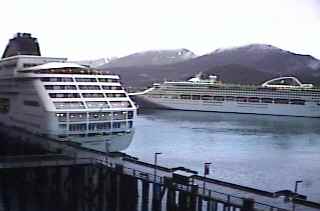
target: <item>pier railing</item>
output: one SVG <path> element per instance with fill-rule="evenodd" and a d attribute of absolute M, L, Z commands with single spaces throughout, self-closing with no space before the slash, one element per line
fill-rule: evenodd
<path fill-rule="evenodd" d="M 94 158 L 75 158 L 69 157 L 59 154 L 46 154 L 44 155 L 39 155 L 17 156 L 6 156 L 0 157 L 0 169 L 11 168 L 24 168 L 29 167 L 50 166 L 57 166 L 68 165 L 66 166 L 75 165 L 79 165 L 90 164 L 103 163 L 103 161 L 98 160 Z"/>
<path fill-rule="evenodd" d="M 242 207 L 244 200 L 248 200 L 246 198 L 226 193 L 211 189 L 200 187 L 199 185 L 195 185 L 193 178 L 190 178 L 189 184 L 185 184 L 175 183 L 172 184 L 176 190 L 179 190 L 187 192 L 192 192 L 202 197 L 224 203 L 231 204 L 237 207 Z M 158 169 L 159 175 L 163 170 L 167 175 L 168 176 L 155 175 L 152 173 L 135 169 L 129 167 L 121 166 L 122 172 L 123 173 L 148 182 L 158 184 L 164 186 L 169 185 L 165 183 L 168 181 L 168 177 L 172 177 L 173 172 L 168 169 L 162 169 L 162 170 Z M 288 209 L 282 208 L 272 205 L 258 201 L 254 201 L 255 207 L 254 205 L 256 211 L 291 211 Z M 110 168 L 110 169 L 118 172 L 117 165 L 103 160 L 87 158 L 83 158 L 84 160 L 88 159 L 92 162 L 102 164 Z"/>
<path fill-rule="evenodd" d="M 214 199 L 215 201 L 219 201 L 225 203 L 231 204 L 235 206 L 240 207 L 243 205 L 243 201 L 247 199 L 245 198 L 221 192 L 214 190 L 201 187 L 198 186 L 191 183 L 186 185 L 176 183 L 172 184 L 174 185 L 175 189 L 180 190 L 187 192 L 191 192 L 195 193 L 196 192 L 199 196 L 210 199 Z M 156 183 L 165 186 L 167 180 L 166 176 L 161 176 L 146 172 L 134 169 L 133 168 L 123 167 L 123 172 L 128 175 L 134 176 L 135 177 L 152 183 Z M 255 201 L 255 210 L 260 211 L 288 211 L 290 210 L 271 205 Z"/>
<path fill-rule="evenodd" d="M 42 166 L 55 166 L 78 165 L 98 164 L 107 167 L 113 171 L 119 171 L 124 174 L 132 176 L 138 179 L 157 184 L 166 187 L 171 186 L 176 190 L 180 190 L 186 192 L 193 193 L 205 199 L 212 200 L 233 205 L 240 208 L 246 198 L 226 193 L 212 189 L 200 187 L 199 184 L 195 184 L 192 177 L 188 184 L 182 184 L 172 181 L 173 172 L 166 169 L 158 170 L 159 175 L 155 175 L 151 172 L 143 171 L 117 164 L 96 158 L 88 158 L 82 157 L 80 158 L 64 156 L 60 154 L 47 154 L 45 155 L 12 156 L 0 157 L 0 169 L 9 168 L 37 167 Z M 255 201 L 255 210 L 260 211 L 289 211 L 289 210 L 265 203 Z M 155 166 L 150 166 L 149 171 Z M 208 185 L 211 182 L 206 181 Z M 197 178 L 197 180 L 201 180 L 201 178 Z"/>

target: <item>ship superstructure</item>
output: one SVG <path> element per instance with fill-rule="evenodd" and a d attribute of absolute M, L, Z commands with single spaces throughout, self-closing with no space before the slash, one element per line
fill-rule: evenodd
<path fill-rule="evenodd" d="M 9 44 L 0 63 L 0 122 L 5 125 L 11 126 L 27 130 L 34 133 L 47 136 L 62 141 L 71 141 L 79 143 L 83 146 L 102 151 L 117 151 L 125 149 L 130 143 L 134 133 L 133 122 L 136 115 L 136 108 L 121 85 L 118 75 L 108 74 L 88 67 L 73 63 L 68 63 L 67 58 L 61 58 L 41 57 L 40 52 L 29 51 L 31 52 L 24 51 L 26 55 L 19 55 L 19 49 L 15 49 L 17 53 L 14 53 Z M 37 44 L 36 40 L 29 34 L 19 34 L 9 42 L 20 40 L 33 40 L 33 44 Z M 10 51 L 10 56 L 6 55 Z"/>
<path fill-rule="evenodd" d="M 218 81 L 216 76 L 209 76 L 208 80 L 197 77 L 193 78 L 188 81 L 176 82 L 165 82 L 161 84 L 156 84 L 151 88 L 143 92 L 130 94 L 143 106 L 158 108 L 205 111 L 241 113 L 279 115 L 309 117 L 320 117 L 320 89 L 316 88 L 311 84 L 302 84 L 296 77 L 281 77 L 270 80 L 258 86 L 245 85 L 225 84 Z"/>

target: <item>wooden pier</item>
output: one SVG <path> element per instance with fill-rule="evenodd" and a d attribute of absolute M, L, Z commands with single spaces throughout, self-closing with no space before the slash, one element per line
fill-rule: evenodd
<path fill-rule="evenodd" d="M 23 146 L 32 146 L 30 150 L 21 150 L 25 147 L 18 147 L 20 155 L 6 154 L 0 157 L 0 211 L 58 211 L 181 211 L 292 211 L 309 211 L 320 210 L 320 204 L 290 197 L 285 199 L 277 196 L 273 193 L 242 186 L 199 176 L 196 172 L 182 167 L 178 167 L 173 169 L 144 162 L 123 153 L 104 153 L 93 151 L 71 143 L 58 142 L 41 136 L 37 137 L 26 132 L 20 137 L 10 136 L 6 146 L 1 147 L 1 151 L 8 152 L 15 149 L 19 143 Z M 12 140 L 24 137 L 18 143 Z M 153 175 L 156 168 L 158 175 Z M 207 188 L 202 188 L 205 181 Z M 39 152 L 36 156 L 31 152 Z"/>

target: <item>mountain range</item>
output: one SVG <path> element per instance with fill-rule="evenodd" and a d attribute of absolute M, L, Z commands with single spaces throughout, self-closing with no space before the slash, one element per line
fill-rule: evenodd
<path fill-rule="evenodd" d="M 136 53 L 123 57 L 111 60 L 109 63 L 105 64 L 102 68 L 128 67 L 130 67 L 134 66 L 137 67 L 153 65 L 162 65 L 175 63 L 180 62 L 191 59 L 197 57 L 194 53 L 189 50 L 185 49 L 176 49 L 172 50 L 155 50 Z"/>
<path fill-rule="evenodd" d="M 320 84 L 320 61 L 312 56 L 299 54 L 284 50 L 271 45 L 261 44 L 251 44 L 249 45 L 234 48 L 218 49 L 206 55 L 196 57 L 190 50 L 185 49 L 141 52 L 133 54 L 128 56 L 113 60 L 114 61 L 99 67 L 103 70 L 106 70 L 114 73 L 120 75 L 121 79 L 125 86 L 136 87 L 142 87 L 149 86 L 155 82 L 161 82 L 165 80 L 185 80 L 200 72 L 210 75 L 217 75 L 223 82 L 227 82 L 243 84 L 259 84 L 274 77 L 285 76 L 297 76 L 302 82 L 309 83 Z"/>

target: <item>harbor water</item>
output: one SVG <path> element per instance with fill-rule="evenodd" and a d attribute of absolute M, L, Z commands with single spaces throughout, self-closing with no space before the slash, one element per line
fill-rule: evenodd
<path fill-rule="evenodd" d="M 293 190 L 296 179 L 304 181 L 298 186 L 298 193 L 307 195 L 309 200 L 320 202 L 320 119 L 310 118 L 284 117 L 260 115 L 233 114 L 221 113 L 162 110 L 145 110 L 140 112 L 136 121 L 136 131 L 133 142 L 125 152 L 144 161 L 153 162 L 155 152 L 163 152 L 158 157 L 158 164 L 172 167 L 183 166 L 198 171 L 201 176 L 203 172 L 203 162 L 212 162 L 209 177 L 269 191 L 277 191 L 285 189 Z"/>

